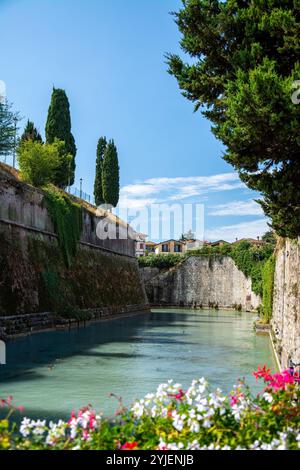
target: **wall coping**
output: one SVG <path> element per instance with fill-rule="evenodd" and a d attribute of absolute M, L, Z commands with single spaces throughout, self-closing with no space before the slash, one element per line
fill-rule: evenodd
<path fill-rule="evenodd" d="M 43 230 L 44 229 L 38 229 L 38 228 L 17 222 L 5 219 L 0 218 L 0 224 L 2 223 L 8 225 L 14 226 L 29 231 L 42 234 L 51 237 L 58 239 L 58 235 L 56 233 Z M 113 250 L 83 241 L 79 241 L 78 244 L 85 246 L 87 246 L 94 249 L 97 249 L 128 258 L 133 259 L 137 259 L 133 256 Z"/>

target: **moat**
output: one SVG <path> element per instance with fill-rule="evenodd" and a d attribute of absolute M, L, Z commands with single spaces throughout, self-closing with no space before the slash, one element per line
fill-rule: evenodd
<path fill-rule="evenodd" d="M 253 329 L 254 315 L 249 313 L 241 313 L 234 311 L 171 309 L 156 309 L 151 312 L 97 323 L 67 331 L 44 332 L 10 341 L 7 345 L 7 366 L 0 366 L 0 397 L 13 396 L 15 405 L 24 405 L 26 416 L 50 418 L 66 418 L 72 410 L 76 410 L 85 405 L 92 404 L 95 409 L 103 411 L 105 415 L 112 415 L 118 404 L 114 398 L 109 397 L 110 392 L 123 397 L 126 406 L 135 398 L 141 398 L 145 393 L 154 391 L 158 384 L 172 378 L 186 386 L 195 378 L 206 377 L 213 387 L 217 386 L 229 391 L 237 378 L 244 376 L 256 391 L 261 390 L 251 374 L 258 364 L 266 364 L 275 371 L 276 365 L 269 337 L 264 335 L 256 335 Z"/>

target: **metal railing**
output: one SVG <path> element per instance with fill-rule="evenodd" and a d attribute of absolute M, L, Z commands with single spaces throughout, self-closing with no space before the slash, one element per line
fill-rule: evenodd
<path fill-rule="evenodd" d="M 84 200 L 89 203 L 94 205 L 94 197 L 81 190 L 77 188 L 71 188 L 66 190 L 69 194 L 74 195 L 74 196 Z"/>

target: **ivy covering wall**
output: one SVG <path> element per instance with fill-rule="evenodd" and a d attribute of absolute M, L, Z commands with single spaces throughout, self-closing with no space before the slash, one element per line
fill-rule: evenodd
<path fill-rule="evenodd" d="M 43 188 L 45 194 L 44 201 L 50 216 L 53 222 L 55 230 L 58 236 L 59 244 L 63 254 L 67 268 L 70 267 L 72 262 L 72 258 L 76 255 L 77 248 L 77 244 L 80 239 L 82 228 L 82 207 L 78 204 L 74 203 L 65 192 L 52 185 Z"/>
<path fill-rule="evenodd" d="M 238 269 L 243 272 L 246 277 L 251 279 L 253 292 L 262 298 L 261 314 L 264 322 L 268 323 L 272 314 L 272 308 L 273 290 L 275 266 L 275 259 L 273 255 L 275 247 L 274 243 L 267 243 L 257 246 L 245 240 L 234 244 L 225 243 L 219 246 L 206 245 L 199 249 L 189 251 L 184 255 L 169 254 L 165 255 L 151 255 L 139 258 L 139 263 L 140 267 L 156 267 L 160 269 L 166 269 L 176 265 L 191 256 L 200 256 L 207 257 L 211 260 L 227 256 L 233 259 Z"/>
<path fill-rule="evenodd" d="M 266 262 L 263 267 L 262 274 L 263 295 L 262 314 L 262 318 L 265 323 L 269 323 L 272 316 L 273 304 L 274 280 L 276 260 L 275 261 L 275 256 L 271 256 Z"/>
<path fill-rule="evenodd" d="M 137 265 L 135 260 L 126 257 L 104 252 L 100 249 L 78 246 L 76 256 L 72 258 L 72 264 L 67 268 L 64 254 L 56 240 L 49 237 L 37 234 L 21 234 L 18 228 L 8 229 L 0 233 L 0 242 L 1 246 L 0 255 L 0 316 L 53 311 L 62 316 L 68 316 L 77 317 L 77 311 L 96 308 L 146 304 Z"/>

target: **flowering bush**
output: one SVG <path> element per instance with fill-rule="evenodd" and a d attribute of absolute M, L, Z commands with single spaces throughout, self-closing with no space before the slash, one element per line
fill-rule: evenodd
<path fill-rule="evenodd" d="M 10 423 L 11 413 L 15 411 L 10 399 L 0 401 L 1 406 L 8 407 L 8 417 L 0 422 L 0 449 L 34 449 L 79 450 L 106 449 L 133 450 L 138 449 L 165 450 L 188 449 L 192 450 L 263 449 L 300 449 L 300 411 L 299 403 L 300 395 L 298 378 L 289 370 L 271 375 L 270 370 L 265 367 L 259 368 L 254 374 L 257 379 L 264 379 L 266 389 L 256 397 L 252 396 L 249 387 L 241 380 L 228 396 L 219 389 L 211 393 L 205 379 L 194 380 L 188 390 L 183 390 L 181 385 L 171 381 L 158 387 L 156 392 L 147 394 L 143 399 L 136 401 L 129 411 L 123 407 L 116 413 L 116 417 L 112 420 L 105 419 L 88 407 L 82 409 L 77 413 L 73 412 L 68 422 L 60 421 L 56 423 L 24 418 L 20 427 Z"/>

